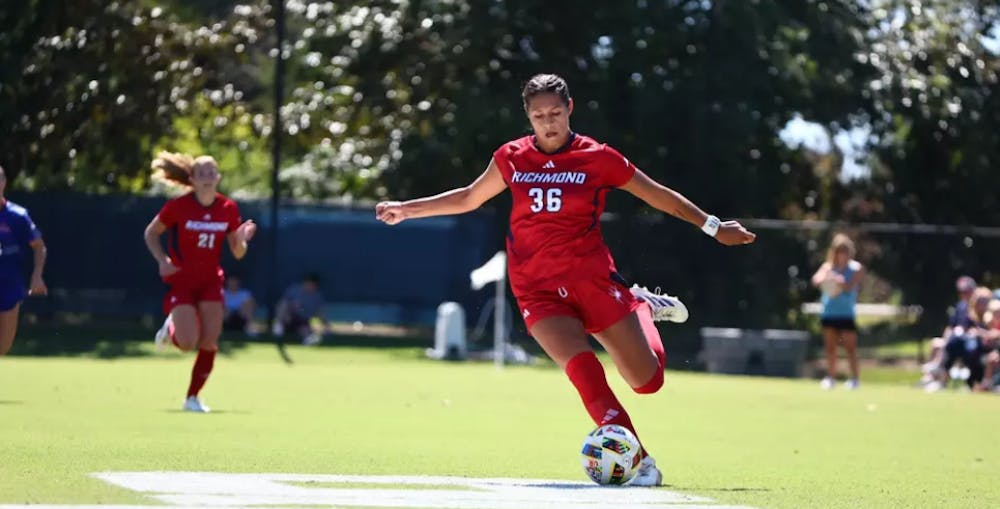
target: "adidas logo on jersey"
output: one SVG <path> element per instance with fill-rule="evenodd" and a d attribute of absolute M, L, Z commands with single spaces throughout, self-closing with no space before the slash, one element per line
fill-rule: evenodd
<path fill-rule="evenodd" d="M 543 164 L 543 168 L 548 169 L 555 169 L 555 165 L 553 161 L 549 160 L 544 166 Z"/>

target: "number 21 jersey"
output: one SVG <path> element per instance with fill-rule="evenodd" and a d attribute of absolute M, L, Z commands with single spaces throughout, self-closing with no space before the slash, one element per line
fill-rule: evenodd
<path fill-rule="evenodd" d="M 237 228 L 241 222 L 240 214 L 236 203 L 218 192 L 212 204 L 207 207 L 200 204 L 192 192 L 166 202 L 158 215 L 158 220 L 168 228 L 168 252 L 173 264 L 181 269 L 182 277 L 222 275 L 220 265 L 222 245 L 226 242 L 226 235 Z"/>

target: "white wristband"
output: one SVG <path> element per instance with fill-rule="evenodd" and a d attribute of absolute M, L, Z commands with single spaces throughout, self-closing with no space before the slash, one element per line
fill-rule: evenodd
<path fill-rule="evenodd" d="M 703 232 L 711 237 L 715 237 L 720 227 L 721 223 L 718 217 L 713 215 L 709 215 L 706 220 L 704 224 L 701 228 Z"/>

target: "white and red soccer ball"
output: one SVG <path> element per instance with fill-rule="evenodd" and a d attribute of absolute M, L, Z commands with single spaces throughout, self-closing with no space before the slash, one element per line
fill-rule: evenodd
<path fill-rule="evenodd" d="M 602 485 L 621 485 L 630 481 L 637 473 L 641 460 L 641 446 L 635 435 L 625 427 L 614 424 L 601 426 L 586 436 L 582 448 L 582 465 L 588 477 L 596 483 Z"/>

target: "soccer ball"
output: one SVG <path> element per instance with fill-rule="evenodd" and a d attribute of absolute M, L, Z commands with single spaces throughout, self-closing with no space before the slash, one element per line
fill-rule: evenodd
<path fill-rule="evenodd" d="M 619 485 L 624 484 L 631 480 L 638 470 L 641 460 L 640 456 L 641 446 L 635 435 L 626 428 L 619 425 L 610 424 L 601 426 L 586 436 L 581 452 L 583 468 L 591 480 L 601 485 Z"/>

